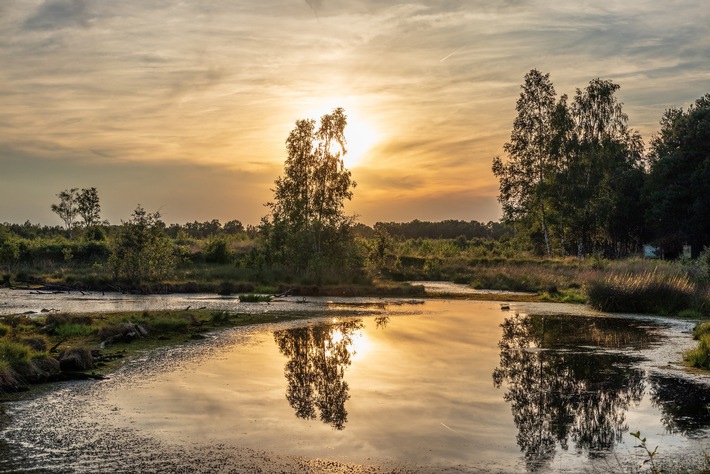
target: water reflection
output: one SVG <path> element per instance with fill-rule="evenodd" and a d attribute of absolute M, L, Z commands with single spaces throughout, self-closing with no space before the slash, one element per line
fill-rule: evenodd
<path fill-rule="evenodd" d="M 651 402 L 662 411 L 661 421 L 669 433 L 679 433 L 691 437 L 703 437 L 708 435 L 703 430 L 707 429 L 710 424 L 710 387 L 687 380 L 664 376 L 654 376 L 650 379 L 651 387 Z"/>
<path fill-rule="evenodd" d="M 643 397 L 645 385 L 642 371 L 632 366 L 637 360 L 627 355 L 609 352 L 593 351 L 590 346 L 612 347 L 633 345 L 644 346 L 653 338 L 643 327 L 632 325 L 621 329 L 615 319 L 516 315 L 506 319 L 502 325 L 503 333 L 500 343 L 500 363 L 493 373 L 494 386 L 507 388 L 503 399 L 509 402 L 518 431 L 517 440 L 529 470 L 545 469 L 554 457 L 557 447 L 567 451 L 571 440 L 577 451 L 586 452 L 589 457 L 602 456 L 611 451 L 626 429 L 625 417 L 630 405 L 639 403 Z"/>
<path fill-rule="evenodd" d="M 313 325 L 274 332 L 274 338 L 282 354 L 289 358 L 284 370 L 288 385 L 286 397 L 299 418 L 308 419 L 318 419 L 338 430 L 342 430 L 347 422 L 347 411 L 344 403 L 350 398 L 348 384 L 344 379 L 344 371 L 351 363 L 354 339 L 363 325 L 360 319 L 338 322 L 328 325 Z"/>

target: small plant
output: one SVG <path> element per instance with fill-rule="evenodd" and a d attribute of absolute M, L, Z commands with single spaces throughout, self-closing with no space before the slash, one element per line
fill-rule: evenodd
<path fill-rule="evenodd" d="M 230 314 L 228 312 L 224 311 L 216 311 L 211 314 L 211 315 L 210 319 L 213 324 L 222 324 L 228 322 L 230 318 Z"/>
<path fill-rule="evenodd" d="M 272 295 L 256 294 L 240 294 L 239 297 L 240 302 L 247 302 L 251 303 L 258 302 L 270 302 L 272 298 Z"/>
<path fill-rule="evenodd" d="M 657 454 L 658 446 L 657 446 L 651 451 L 648 446 L 646 437 L 641 438 L 641 434 L 640 431 L 630 432 L 629 434 L 640 442 L 640 444 L 633 447 L 644 450 L 646 458 L 642 462 L 640 468 L 649 463 L 652 474 L 658 474 L 662 472 L 660 468 L 656 466 L 654 459 Z"/>
<path fill-rule="evenodd" d="M 12 328 L 9 326 L 5 324 L 0 323 L 0 338 L 5 336 L 10 332 Z"/>

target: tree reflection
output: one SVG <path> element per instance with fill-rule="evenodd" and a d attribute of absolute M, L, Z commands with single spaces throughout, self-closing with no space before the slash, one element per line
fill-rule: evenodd
<path fill-rule="evenodd" d="M 653 405 L 660 408 L 662 412 L 661 422 L 670 433 L 679 433 L 691 437 L 705 435 L 705 431 L 710 425 L 710 387 L 702 383 L 697 383 L 693 381 L 669 376 L 652 376 L 651 381 L 651 401 Z"/>
<path fill-rule="evenodd" d="M 274 333 L 275 340 L 282 354 L 289 358 L 284 370 L 288 385 L 286 397 L 300 419 L 316 419 L 317 414 L 322 422 L 329 424 L 337 430 L 342 430 L 347 420 L 347 412 L 344 404 L 349 398 L 349 387 L 344 378 L 344 371 L 351 363 L 351 350 L 354 334 L 364 326 L 360 319 L 327 325 L 324 324 L 283 330 Z"/>
<path fill-rule="evenodd" d="M 643 372 L 631 367 L 632 357 L 606 352 L 592 351 L 588 346 L 611 345 L 618 344 L 618 338 L 609 337 L 616 323 L 611 323 L 612 329 L 606 326 L 602 318 L 593 318 L 549 316 L 521 316 L 517 314 L 506 319 L 502 325 L 503 335 L 500 343 L 500 366 L 493 371 L 494 386 L 507 388 L 503 399 L 510 402 L 515 424 L 518 428 L 517 441 L 530 470 L 544 469 L 554 457 L 558 445 L 567 450 L 571 439 L 578 450 L 584 450 L 591 456 L 605 455 L 619 441 L 625 428 L 625 414 L 630 404 L 640 402 L 644 392 Z M 624 336 L 625 345 L 632 339 L 644 344 L 648 341 L 643 328 L 627 329 Z"/>

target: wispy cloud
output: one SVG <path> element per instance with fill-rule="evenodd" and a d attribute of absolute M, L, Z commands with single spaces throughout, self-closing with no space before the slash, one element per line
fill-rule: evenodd
<path fill-rule="evenodd" d="M 88 27 L 92 16 L 88 8 L 89 4 L 89 0 L 45 0 L 39 7 L 37 11 L 24 22 L 24 28 L 32 30 L 56 30 L 69 27 Z"/>
<path fill-rule="evenodd" d="M 710 79 L 710 14 L 704 0 L 619 2 L 610 0 L 559 3 L 551 0 L 480 0 L 443 2 L 362 0 L 283 2 L 272 0 L 229 2 L 177 2 L 166 0 L 126 0 L 115 2 L 85 0 L 3 1 L 0 9 L 0 107 L 0 161 L 6 162 L 8 149 L 32 158 L 34 175 L 43 175 L 50 187 L 58 163 L 63 163 L 67 174 L 83 172 L 81 163 L 125 169 L 162 166 L 166 176 L 194 162 L 206 177 L 211 169 L 258 178 L 238 183 L 250 193 L 240 193 L 240 212 L 260 213 L 284 158 L 284 141 L 295 121 L 323 107 L 340 105 L 378 129 L 380 141 L 358 171 L 362 177 L 352 207 L 358 214 L 392 212 L 388 220 L 398 220 L 407 205 L 424 210 L 424 202 L 445 202 L 460 196 L 469 208 L 471 219 L 495 205 L 496 184 L 489 165 L 509 136 L 522 77 L 533 66 L 550 73 L 558 93 L 572 93 L 597 76 L 621 83 L 621 96 L 632 125 L 649 138 L 665 108 L 685 105 L 706 92 Z M 186 219 L 237 217 L 212 214 L 218 204 L 203 179 L 192 196 L 201 206 L 184 206 L 197 214 Z M 400 200 L 396 206 L 371 204 L 395 189 Z M 25 193 L 44 194 L 25 174 Z M 444 219 L 455 206 L 432 206 Z M 153 181 L 152 186 L 176 186 L 176 180 Z M 57 181 L 50 195 L 72 185 Z M 122 188 L 102 174 L 104 187 Z M 0 187 L 0 201 L 8 199 L 6 186 Z M 27 207 L 27 217 L 41 215 Z"/>

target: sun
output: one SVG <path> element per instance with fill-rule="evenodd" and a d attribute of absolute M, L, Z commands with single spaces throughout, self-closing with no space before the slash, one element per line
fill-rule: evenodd
<path fill-rule="evenodd" d="M 366 119 L 360 111 L 356 107 L 352 105 L 353 99 L 324 99 L 315 106 L 308 107 L 309 111 L 307 117 L 319 120 L 322 115 L 332 112 L 335 108 L 340 107 L 344 109 L 347 120 L 347 124 L 345 128 L 346 148 L 347 152 L 343 157 L 344 166 L 349 169 L 360 166 L 367 162 L 371 157 L 370 153 L 374 146 L 380 141 L 380 137 L 376 127 L 373 122 Z"/>

